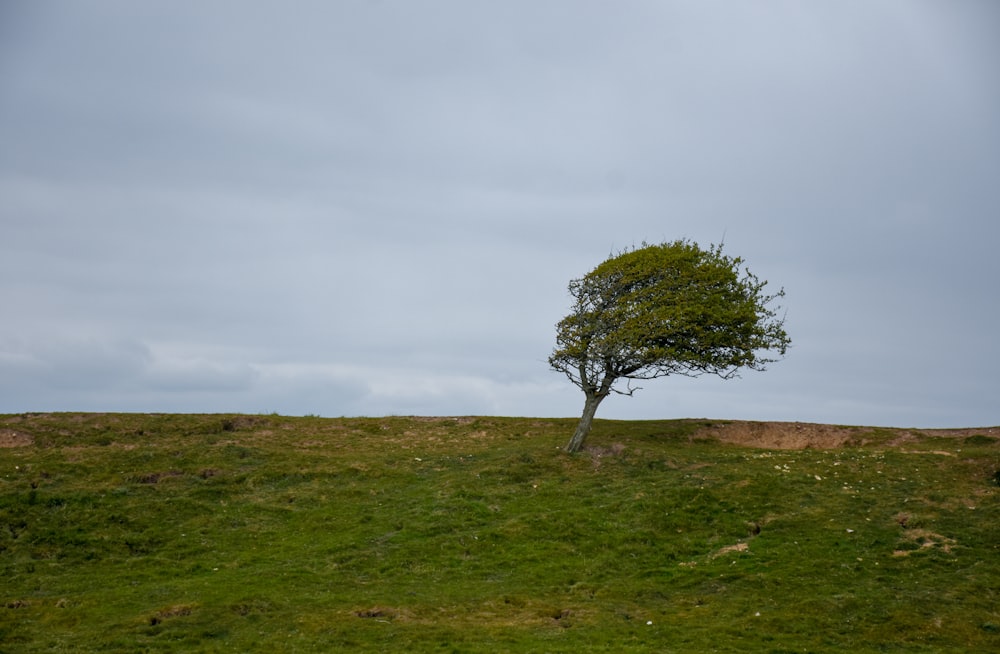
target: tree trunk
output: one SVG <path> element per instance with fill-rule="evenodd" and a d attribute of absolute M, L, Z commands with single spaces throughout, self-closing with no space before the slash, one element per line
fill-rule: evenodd
<path fill-rule="evenodd" d="M 565 452 L 572 453 L 580 451 L 591 429 L 594 416 L 599 405 L 605 396 L 601 395 L 587 393 L 583 412 L 574 434 L 565 448 Z"/>

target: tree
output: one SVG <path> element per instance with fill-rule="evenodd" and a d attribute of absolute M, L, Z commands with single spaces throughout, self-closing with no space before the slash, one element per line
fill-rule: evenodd
<path fill-rule="evenodd" d="M 765 356 L 772 350 L 783 356 L 790 342 L 776 309 L 769 306 L 775 299 L 784 296 L 784 289 L 768 296 L 764 291 L 766 284 L 745 269 L 743 259 L 724 256 L 721 245 L 703 249 L 691 241 L 679 240 L 669 243 L 632 248 L 609 258 L 584 277 L 569 282 L 569 291 L 574 300 L 572 312 L 557 324 L 557 345 L 549 359 L 551 368 L 564 374 L 586 394 L 583 414 L 565 451 L 576 452 L 582 448 L 599 404 L 612 393 L 631 396 L 638 388 L 631 382 L 678 374 L 693 377 L 708 373 L 730 380 L 742 369 L 763 370 L 776 359 Z M 616 386 L 620 380 L 625 380 L 625 388 Z"/>

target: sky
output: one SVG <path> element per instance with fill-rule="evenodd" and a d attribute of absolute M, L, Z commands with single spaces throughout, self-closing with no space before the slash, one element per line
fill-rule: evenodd
<path fill-rule="evenodd" d="M 928 428 L 1000 425 L 1000 256 L 1000 3 L 984 0 L 686 0 L 298 0 L 294 2 L 218 0 L 7 0 L 0 4 L 0 412 L 75 411 L 270 413 L 331 416 L 436 415 L 578 416 L 584 394 L 548 365 L 557 323 L 571 308 L 566 285 L 623 248 L 684 238 L 744 258 L 754 274 L 787 293 L 780 304 L 792 345 L 783 360 L 736 379 L 670 377 L 641 383 L 634 397 L 611 396 L 597 417 L 624 419 L 693 418 L 769 420 Z"/>

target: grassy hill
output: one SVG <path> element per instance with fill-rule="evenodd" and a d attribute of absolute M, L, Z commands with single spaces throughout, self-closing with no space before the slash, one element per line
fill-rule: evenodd
<path fill-rule="evenodd" d="M 1000 429 L 941 432 L 705 421 L 596 421 L 587 452 L 571 456 L 561 452 L 574 420 L 514 418 L 302 418 L 232 415 L 32 414 L 0 418 L 0 652 L 320 652 L 343 651 L 430 652 L 945 652 L 1000 651 Z"/>

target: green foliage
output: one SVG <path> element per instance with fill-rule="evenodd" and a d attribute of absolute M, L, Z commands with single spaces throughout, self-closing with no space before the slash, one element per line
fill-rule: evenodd
<path fill-rule="evenodd" d="M 581 279 L 571 281 L 569 289 L 575 300 L 573 312 L 558 324 L 557 347 L 549 363 L 584 389 L 600 390 L 617 379 L 648 379 L 671 374 L 697 375 L 709 373 L 731 378 L 740 368 L 761 369 L 773 360 L 760 354 L 771 349 L 783 355 L 790 341 L 770 302 L 784 294 L 782 290 L 770 296 L 764 293 L 766 283 L 742 268 L 742 259 L 725 256 L 719 246 L 704 250 L 686 240 L 666 244 L 645 246 L 613 256 Z"/>
<path fill-rule="evenodd" d="M 568 287 L 574 300 L 573 311 L 557 325 L 557 346 L 548 361 L 554 370 L 564 373 L 587 397 L 584 416 L 567 450 L 580 450 L 596 406 L 612 392 L 630 395 L 637 389 L 627 384 L 625 391 L 615 386 L 618 381 L 649 379 L 675 374 L 690 376 L 714 374 L 724 378 L 735 377 L 740 369 L 762 370 L 774 360 L 766 354 L 772 350 L 783 356 L 790 342 L 772 302 L 785 294 L 783 290 L 769 296 L 764 291 L 766 284 L 743 267 L 743 259 L 724 256 L 720 245 L 704 249 L 687 240 L 628 250 L 606 260 L 583 278 L 571 281 Z"/>
<path fill-rule="evenodd" d="M 992 479 L 1000 452 L 997 439 L 908 439 L 905 452 L 882 445 L 831 450 L 773 451 L 724 445 L 713 439 L 709 421 L 596 421 L 595 430 L 606 445 L 569 458 L 558 447 L 569 421 L 509 418 L 290 418 L 275 416 L 54 415 L 0 416 L 0 433 L 19 446 L 0 449 L 0 651 L 202 652 L 245 651 L 577 652 L 715 651 L 998 651 L 1000 640 L 997 590 L 1000 586 L 1000 493 Z"/>

